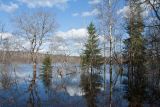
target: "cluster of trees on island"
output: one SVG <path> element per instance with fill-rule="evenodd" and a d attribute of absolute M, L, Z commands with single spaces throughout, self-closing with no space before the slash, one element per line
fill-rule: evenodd
<path fill-rule="evenodd" d="M 115 8 L 117 1 L 106 0 L 102 0 L 100 4 L 96 7 L 100 10 L 100 14 L 98 17 L 101 26 L 100 29 L 100 34 L 97 30 L 94 24 L 90 23 L 87 28 L 88 38 L 84 45 L 84 49 L 80 55 L 81 63 L 81 81 L 80 85 L 84 93 L 84 97 L 86 98 L 88 107 L 97 107 L 96 103 L 97 101 L 97 95 L 101 90 L 103 88 L 105 98 L 104 100 L 110 107 L 114 106 L 113 99 L 113 95 L 118 79 L 121 78 L 122 80 L 122 84 L 127 87 L 124 90 L 125 95 L 123 96 L 130 102 L 128 107 L 142 107 L 144 103 L 152 104 L 150 105 L 154 107 L 154 104 L 159 104 L 160 100 L 160 4 L 159 0 L 127 0 L 129 15 L 124 18 L 125 22 L 125 26 L 123 26 L 128 37 L 126 37 L 123 39 L 121 34 L 115 37 L 116 33 L 114 29 L 116 29 L 116 24 L 114 14 Z M 15 23 L 18 29 L 17 30 L 16 35 L 19 35 L 23 37 L 22 42 L 27 41 L 31 46 L 26 48 L 27 47 L 20 45 L 22 50 L 23 49 L 30 53 L 31 58 L 33 66 L 33 79 L 31 84 L 28 89 L 31 90 L 34 86 L 36 78 L 37 60 L 37 55 L 40 50 L 42 45 L 47 41 L 50 35 L 55 31 L 56 25 L 55 21 L 53 16 L 44 11 L 31 14 L 24 14 L 19 16 L 15 19 Z M 42 64 L 42 71 L 40 75 L 45 85 L 48 86 L 51 84 L 50 79 L 52 76 L 52 59 L 49 54 L 47 54 Z M 9 58 L 10 54 L 9 52 L 10 48 L 9 41 L 3 40 L 3 44 L 1 38 L 0 44 L 1 42 L 4 46 L 4 56 L 0 56 L 3 61 L 6 62 L 5 59 Z M 141 6 L 146 6 L 147 10 L 150 7 L 149 16 L 152 20 L 151 22 L 147 22 L 142 13 L 146 10 Z M 104 39 L 103 46 L 100 45 L 99 35 L 103 35 Z M 109 85 L 106 80 L 106 75 L 107 71 L 110 75 Z M 107 97 L 107 91 L 109 88 L 109 97 Z M 114 70 L 115 65 L 118 69 Z M 107 69 L 107 64 L 109 65 L 109 69 Z M 113 40 L 118 37 L 117 41 Z M 19 44 L 20 40 L 15 43 Z M 1 31 L 3 33 L 3 25 Z M 106 45 L 109 44 L 109 47 Z"/>

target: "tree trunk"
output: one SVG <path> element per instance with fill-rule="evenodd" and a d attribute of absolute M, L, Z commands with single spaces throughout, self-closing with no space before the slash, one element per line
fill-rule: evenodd
<path fill-rule="evenodd" d="M 37 73 L 36 72 L 37 64 L 35 61 L 33 64 L 33 72 Z"/>
<path fill-rule="evenodd" d="M 36 79 L 36 72 L 37 64 L 38 63 L 34 62 L 33 67 L 33 81 L 37 80 Z"/>
<path fill-rule="evenodd" d="M 36 78 L 36 67 L 37 65 L 34 61 L 33 66 L 33 76 L 30 84 L 28 90 L 31 91 L 32 91 L 35 84 Z"/>

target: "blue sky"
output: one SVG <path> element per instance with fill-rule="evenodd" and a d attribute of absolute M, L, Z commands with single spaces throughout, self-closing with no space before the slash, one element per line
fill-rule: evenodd
<path fill-rule="evenodd" d="M 4 23 L 6 23 L 10 30 L 13 28 L 9 27 L 10 25 L 11 20 L 16 14 L 24 12 L 37 10 L 39 9 L 43 9 L 49 11 L 54 14 L 56 15 L 56 21 L 57 21 L 59 25 L 59 29 L 57 30 L 66 31 L 72 28 L 79 28 L 86 27 L 90 21 L 94 21 L 95 20 L 95 16 L 97 13 L 96 9 L 94 4 L 98 3 L 102 0 L 0 0 L 0 21 Z M 124 1 L 122 0 L 120 0 L 120 5 L 124 6 Z M 48 4 L 46 3 L 47 1 L 48 3 Z"/>
<path fill-rule="evenodd" d="M 86 32 L 87 34 L 86 28 L 91 21 L 96 23 L 97 21 L 96 17 L 99 12 L 95 7 L 102 0 L 0 0 L 0 22 L 4 23 L 6 26 L 6 31 L 11 33 L 14 32 L 14 27 L 12 23 L 14 17 L 21 13 L 26 12 L 31 12 L 42 9 L 54 14 L 55 16 L 56 21 L 59 25 L 56 31 L 56 33 L 54 37 L 58 37 L 62 38 L 67 41 L 66 44 L 60 46 L 59 48 L 61 49 L 72 50 L 72 54 L 74 55 L 78 55 L 80 50 L 75 49 L 77 48 L 82 49 L 82 44 L 86 39 Z M 124 7 L 125 3 L 124 0 L 118 0 L 117 8 L 118 7 L 119 8 L 117 11 L 123 12 L 125 8 Z M 78 40 L 82 40 L 80 44 Z"/>
<path fill-rule="evenodd" d="M 93 13 L 89 15 L 82 15 L 85 14 L 85 13 L 93 11 L 94 7 L 92 4 L 92 2 L 97 1 L 99 0 L 97 0 L 59 0 L 0 0 L 0 21 L 6 24 L 8 30 L 12 32 L 12 28 L 10 24 L 12 21 L 11 19 L 19 13 L 30 11 L 34 11 L 39 9 L 43 9 L 49 11 L 54 14 L 55 14 L 56 18 L 56 20 L 59 26 L 58 30 L 65 31 L 66 31 L 73 28 L 79 29 L 78 28 L 86 27 L 91 20 L 92 22 L 95 18 L 94 17 L 96 14 Z M 47 4 L 44 3 L 48 1 L 51 5 Z M 38 1 L 42 2 L 40 3 L 38 3 Z M 58 1 L 62 1 L 63 2 L 58 2 Z"/>

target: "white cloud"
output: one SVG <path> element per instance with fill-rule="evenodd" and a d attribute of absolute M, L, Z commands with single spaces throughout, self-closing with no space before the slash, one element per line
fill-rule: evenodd
<path fill-rule="evenodd" d="M 73 17 L 78 16 L 85 17 L 96 16 L 101 13 L 99 11 L 99 10 L 95 8 L 96 9 L 94 9 L 90 11 L 86 11 L 78 13 L 77 12 L 72 14 L 72 16 L 75 16 Z"/>
<path fill-rule="evenodd" d="M 117 13 L 118 15 L 122 15 L 123 17 L 128 18 L 128 17 L 130 13 L 130 11 L 129 6 L 124 6 L 124 7 L 118 10 Z M 150 9 L 145 7 L 145 5 L 141 5 L 141 7 L 143 10 L 144 11 L 140 14 L 144 17 L 147 17 L 149 14 Z"/>
<path fill-rule="evenodd" d="M 2 38 L 2 40 L 11 38 L 12 37 L 14 36 L 10 33 L 6 32 L 7 33 L 0 33 L 0 41 Z"/>
<path fill-rule="evenodd" d="M 88 3 L 92 5 L 94 5 L 100 3 L 100 0 L 90 0 Z"/>
<path fill-rule="evenodd" d="M 56 36 L 66 39 L 79 39 L 80 40 L 84 38 L 85 37 L 87 37 L 87 30 L 85 28 L 82 28 L 78 29 L 72 29 L 65 32 L 60 31 L 55 34 Z"/>
<path fill-rule="evenodd" d="M 87 39 L 88 35 L 87 34 L 87 30 L 84 28 L 81 28 L 77 29 L 71 29 L 67 31 L 63 32 L 64 31 L 59 31 L 55 33 L 55 35 L 53 36 L 50 48 L 52 53 L 57 54 L 67 54 L 74 55 L 78 56 L 80 53 L 80 52 L 83 48 L 84 44 Z"/>
<path fill-rule="evenodd" d="M 82 13 L 81 15 L 82 17 L 95 16 L 99 14 L 100 12 L 99 13 L 98 9 L 94 9 L 91 11 L 87 11 Z"/>
<path fill-rule="evenodd" d="M 17 40 L 19 39 L 17 38 L 12 34 L 8 32 L 4 32 L 3 34 L 1 31 L 0 36 L 0 49 L 7 49 L 3 47 L 6 47 L 7 45 L 8 49 L 12 50 L 16 50 L 18 47 L 16 43 L 16 39 Z"/>
<path fill-rule="evenodd" d="M 0 3 L 0 11 L 1 11 L 10 12 L 8 13 L 16 11 L 19 7 L 17 4 L 10 2 L 12 3 L 6 4 Z"/>
<path fill-rule="evenodd" d="M 73 13 L 72 16 L 73 16 L 76 17 L 74 16 L 79 16 L 79 13 Z"/>
<path fill-rule="evenodd" d="M 69 0 L 18 0 L 21 2 L 27 4 L 28 7 L 30 8 L 43 7 L 50 7 L 57 6 L 61 8 L 64 8 L 66 4 Z"/>
<path fill-rule="evenodd" d="M 124 6 L 124 7 L 117 11 L 118 16 L 119 15 L 123 15 L 123 17 L 128 17 L 129 13 L 129 6 Z"/>

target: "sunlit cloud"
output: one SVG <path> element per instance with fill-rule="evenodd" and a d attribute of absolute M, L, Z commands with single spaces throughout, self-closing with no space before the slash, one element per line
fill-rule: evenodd
<path fill-rule="evenodd" d="M 5 3 L 0 2 L 0 11 L 2 11 L 10 13 L 15 11 L 19 8 L 18 4 L 14 3 L 12 3 L 12 2 L 8 4 L 3 4 Z"/>
<path fill-rule="evenodd" d="M 17 0 L 20 2 L 25 4 L 30 8 L 45 7 L 49 7 L 50 8 L 55 6 L 56 7 L 63 9 L 65 9 L 67 4 L 69 1 L 70 0 Z"/>
<path fill-rule="evenodd" d="M 101 2 L 101 0 L 89 0 L 89 2 L 88 3 L 92 5 L 93 5 L 97 4 Z"/>
<path fill-rule="evenodd" d="M 96 16 L 100 13 L 98 9 L 94 9 L 91 11 L 86 11 L 81 14 L 82 18 L 83 17 Z"/>

